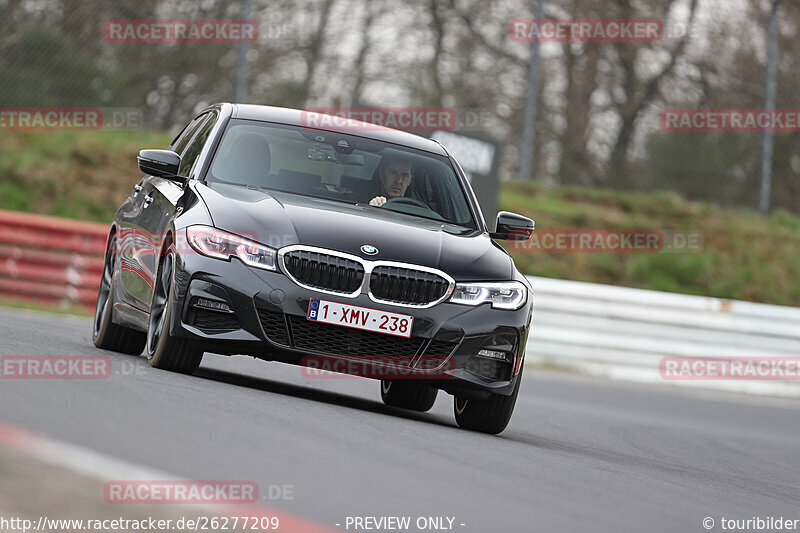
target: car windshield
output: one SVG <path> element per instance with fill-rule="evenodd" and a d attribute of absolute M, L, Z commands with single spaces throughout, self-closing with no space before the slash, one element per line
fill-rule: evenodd
<path fill-rule="evenodd" d="M 366 204 L 408 215 L 474 228 L 474 224 L 464 191 L 447 158 L 387 143 L 341 133 L 239 119 L 229 123 L 214 157 L 205 181 L 227 183 L 316 197 L 345 202 Z"/>

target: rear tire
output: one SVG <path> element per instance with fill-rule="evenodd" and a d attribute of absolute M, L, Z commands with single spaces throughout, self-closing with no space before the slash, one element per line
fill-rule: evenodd
<path fill-rule="evenodd" d="M 386 405 L 423 412 L 429 411 L 434 404 L 437 396 L 438 390 L 423 383 L 383 380 L 381 383 L 381 396 L 383 401 Z"/>
<path fill-rule="evenodd" d="M 169 332 L 169 325 L 175 311 L 174 282 L 174 248 L 170 245 L 166 252 L 162 255 L 157 276 L 155 281 L 146 346 L 146 351 L 150 365 L 156 368 L 190 374 L 200 366 L 204 353 L 194 348 L 189 340 L 172 337 Z"/>
<path fill-rule="evenodd" d="M 521 383 L 522 373 L 519 373 L 513 393 L 509 396 L 493 394 L 486 400 L 467 399 L 458 395 L 454 396 L 454 412 L 456 421 L 459 427 L 469 430 L 491 434 L 500 434 L 507 426 L 513 413 Z"/>
<path fill-rule="evenodd" d="M 133 355 L 140 355 L 145 346 L 146 338 L 145 333 L 112 323 L 112 316 L 114 301 L 114 272 L 116 268 L 116 236 L 112 236 L 104 260 L 104 267 L 99 290 L 93 325 L 92 340 L 94 345 L 98 348 Z"/>

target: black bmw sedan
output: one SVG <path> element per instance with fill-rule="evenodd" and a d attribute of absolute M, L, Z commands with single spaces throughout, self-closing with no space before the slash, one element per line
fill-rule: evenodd
<path fill-rule="evenodd" d="M 99 348 L 146 356 L 153 367 L 187 373 L 197 370 L 205 352 L 229 355 L 241 354 L 298 365 L 304 371 L 331 371 L 380 379 L 382 400 L 388 405 L 420 411 L 430 410 L 440 389 L 454 396 L 455 419 L 460 427 L 495 434 L 506 429 L 518 395 L 533 308 L 531 287 L 496 240 L 528 238 L 533 230 L 532 220 L 505 211 L 498 214 L 495 232 L 490 232 L 464 172 L 445 147 L 430 139 L 352 121 L 334 131 L 309 127 L 305 111 L 252 105 L 222 104 L 210 106 L 189 123 L 166 150 L 142 150 L 137 161 L 144 175 L 115 215 L 108 235 L 104 269 L 94 321 L 93 342 Z"/>

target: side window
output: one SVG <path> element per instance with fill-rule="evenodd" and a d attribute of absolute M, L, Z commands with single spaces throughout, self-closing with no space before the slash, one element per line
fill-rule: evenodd
<path fill-rule="evenodd" d="M 182 154 L 181 164 L 179 168 L 179 175 L 188 177 L 190 171 L 207 140 L 216 122 L 217 114 L 215 111 L 205 116 L 205 120 L 199 128 L 197 135 L 195 135 Z"/>
<path fill-rule="evenodd" d="M 173 151 L 181 155 L 189 142 L 207 117 L 205 114 L 196 118 L 190 122 L 173 142 L 171 146 Z"/>

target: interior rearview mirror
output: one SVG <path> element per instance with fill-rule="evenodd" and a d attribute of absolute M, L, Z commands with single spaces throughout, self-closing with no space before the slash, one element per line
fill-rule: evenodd
<path fill-rule="evenodd" d="M 178 172 L 182 158 L 176 153 L 170 150 L 150 149 L 140 151 L 137 158 L 139 169 L 146 174 L 182 182 L 187 179 L 178 175 Z"/>
<path fill-rule="evenodd" d="M 533 220 L 518 214 L 505 211 L 498 212 L 496 223 L 496 231 L 490 234 L 492 238 L 503 240 L 525 241 L 530 238 L 535 228 L 535 224 Z"/>

